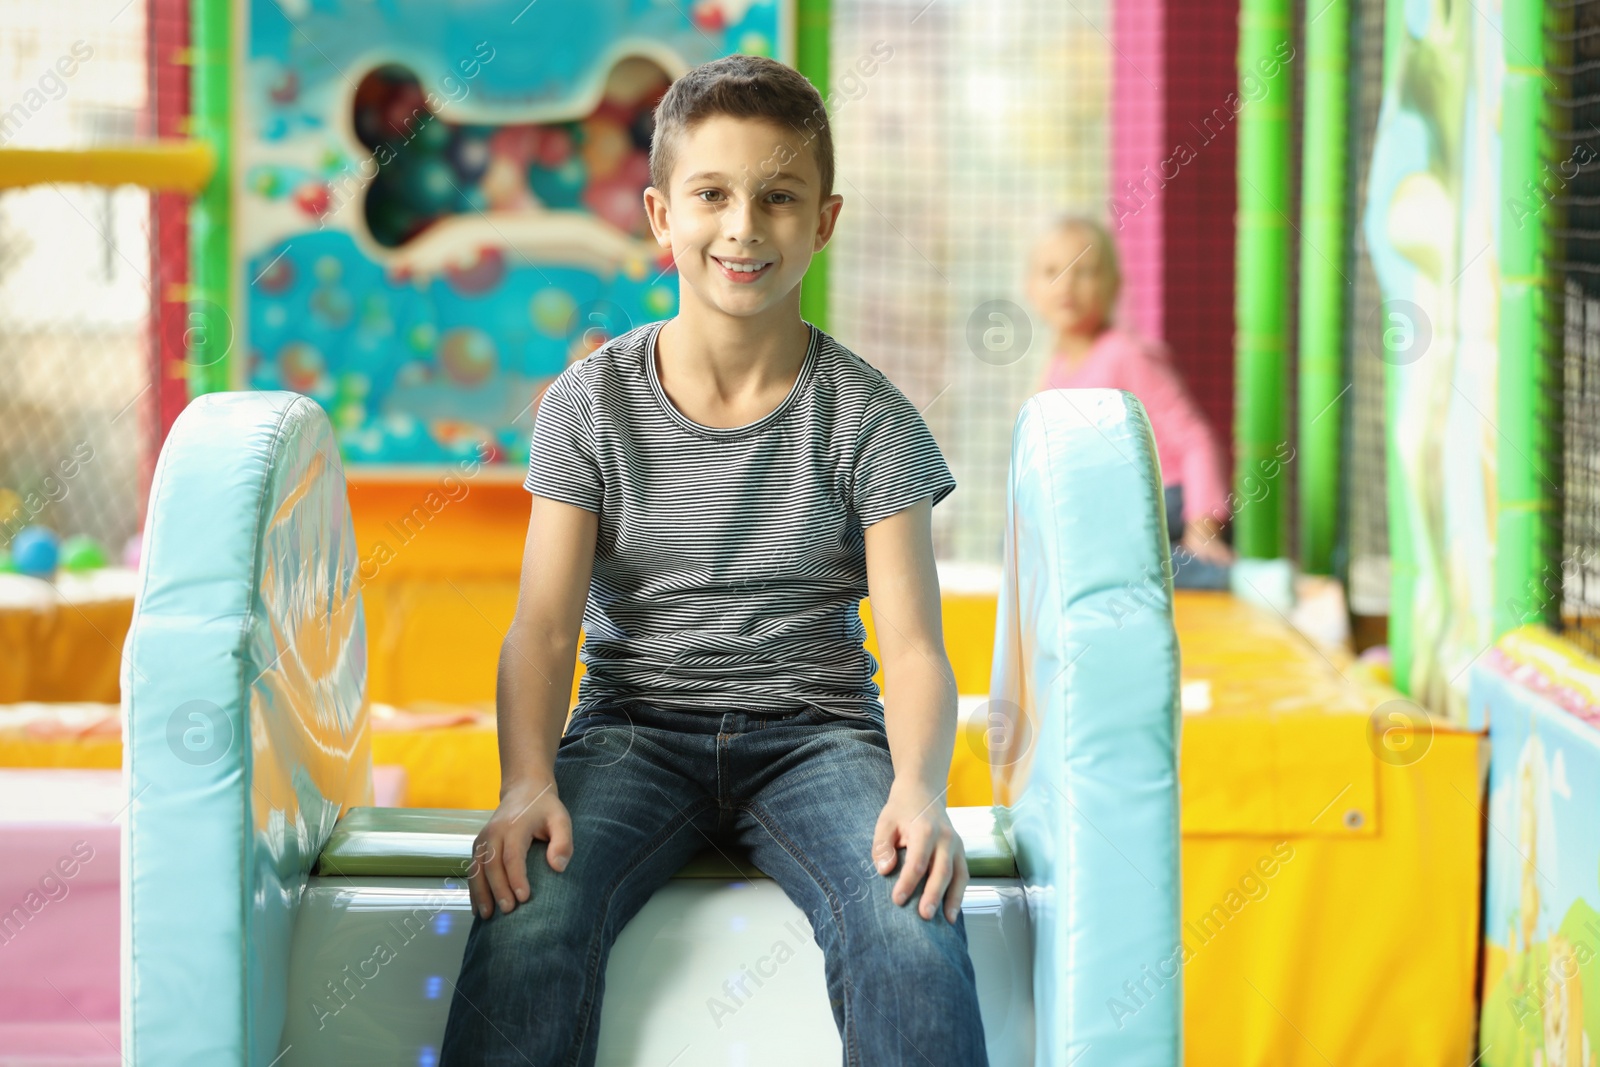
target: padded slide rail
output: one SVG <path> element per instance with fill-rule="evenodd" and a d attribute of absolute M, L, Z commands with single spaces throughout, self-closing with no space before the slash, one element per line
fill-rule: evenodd
<path fill-rule="evenodd" d="M 308 873 L 345 807 L 371 803 L 371 763 L 365 692 L 365 635 L 357 581 L 357 555 L 341 464 L 329 422 L 317 403 L 295 392 L 219 392 L 195 399 L 177 419 L 157 464 L 149 505 L 140 591 L 122 665 L 129 806 L 123 841 L 123 1054 L 127 1062 L 177 1067 L 270 1063 L 276 1056 L 285 1017 L 290 934 Z"/>
<path fill-rule="evenodd" d="M 315 873 L 322 876 L 460 877 L 470 871 L 472 843 L 493 812 L 479 810 L 377 808 L 355 808 L 341 820 L 320 856 Z M 969 875 L 975 878 L 1016 878 L 1018 873 L 1006 840 L 996 824 L 992 809 L 983 807 L 948 808 L 953 827 L 962 838 Z M 709 847 L 697 854 L 677 873 L 676 878 L 764 878 L 768 876 L 753 866 L 741 867 L 725 850 Z"/>
<path fill-rule="evenodd" d="M 1151 430 L 1139 401 L 1120 390 L 1051 390 L 1029 399 L 1014 428 L 991 700 L 991 752 L 998 820 L 1010 839 L 1027 890 L 1035 933 L 1034 980 L 1038 1067 L 1111 1067 L 1182 1063 L 1182 1030 L 1178 777 L 1178 661 L 1162 483 Z"/>

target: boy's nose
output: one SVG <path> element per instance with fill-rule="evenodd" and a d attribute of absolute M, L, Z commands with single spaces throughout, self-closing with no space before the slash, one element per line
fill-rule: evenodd
<path fill-rule="evenodd" d="M 752 201 L 740 198 L 735 201 L 725 216 L 725 234 L 743 243 L 760 238 L 756 230 L 756 213 Z"/>

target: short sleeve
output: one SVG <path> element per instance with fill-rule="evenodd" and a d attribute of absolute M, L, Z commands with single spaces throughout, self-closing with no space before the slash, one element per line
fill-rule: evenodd
<path fill-rule="evenodd" d="M 594 443 L 593 425 L 588 407 L 581 394 L 581 385 L 568 369 L 557 376 L 544 393 L 536 409 L 530 448 L 529 470 L 523 487 L 532 493 L 598 513 L 603 499 L 603 486 Z"/>
<path fill-rule="evenodd" d="M 908 398 L 880 372 L 865 407 L 857 448 L 853 482 L 853 506 L 863 529 L 929 496 L 935 506 L 953 491 L 957 484 L 925 420 Z"/>

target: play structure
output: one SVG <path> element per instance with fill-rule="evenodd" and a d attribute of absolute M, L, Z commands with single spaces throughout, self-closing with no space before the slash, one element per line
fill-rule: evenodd
<path fill-rule="evenodd" d="M 270 391 L 207 395 L 179 417 L 155 475 L 141 600 L 128 648 L 128 779 L 142 801 L 126 823 L 129 874 L 124 912 L 131 989 L 125 1052 L 143 1062 L 409 1062 L 436 1054 L 471 912 L 461 875 L 485 813 L 372 808 L 363 613 L 341 464 L 328 458 L 332 432 L 322 408 L 294 393 Z M 1084 1041 L 1111 1062 L 1176 1059 L 1181 1031 L 1179 983 L 1171 980 L 1129 1026 L 1103 1016 L 1097 994 L 1133 959 L 1165 958 L 1177 936 L 1176 645 L 1162 572 L 1167 557 L 1151 436 L 1135 401 L 1111 392 L 1041 397 L 1018 422 L 1011 553 L 1001 605 L 1005 637 L 996 651 L 1007 686 L 996 698 L 1027 712 L 1033 744 L 1015 762 L 1011 805 L 956 810 L 974 876 L 965 905 L 992 1063 L 1014 1065 L 1053 1061 L 1042 1049 Z M 775 885 L 710 848 L 627 927 L 609 960 L 601 1061 L 626 1063 L 652 1049 L 691 1047 L 698 1062 L 733 1062 L 744 1048 L 773 1063 L 826 1063 L 841 1054 L 806 918 Z M 740 965 L 764 958 L 782 943 L 801 961 L 722 1016 L 702 1010 Z M 1110 624 L 1098 604 L 1102 585 L 1134 585 L 1152 604 L 1136 624 Z M 1114 524 L 1086 521 L 1089 500 L 1120 519 Z M 198 873 L 181 860 L 187 852 L 217 857 Z M 203 729 L 203 745 L 181 735 Z"/>
<path fill-rule="evenodd" d="M 0 105 L 0 679 L 0 1063 L 435 1063 L 471 916 L 463 877 L 473 837 L 499 799 L 495 665 L 515 605 L 529 505 L 522 487 L 534 414 L 553 376 L 623 331 L 676 312 L 679 280 L 643 224 L 652 107 L 675 76 L 719 54 L 767 54 L 799 68 L 827 97 L 848 221 L 805 279 L 801 313 L 883 368 L 926 413 L 961 487 L 934 515 L 945 641 L 961 697 L 947 801 L 973 876 L 963 904 L 991 1064 L 1555 1066 L 1592 1064 L 1600 1037 L 1600 827 L 1593 784 L 1600 765 L 1600 245 L 1595 236 L 1595 4 L 1403 5 L 1374 0 L 935 4 L 919 13 L 877 0 L 699 0 L 681 5 L 137 0 L 113 30 L 40 8 L 41 66 Z M 809 921 L 747 858 L 707 848 L 622 931 L 608 965 L 599 1063 L 837 1063 L 841 1050 Z M 1034 209 L 1103 215 L 1122 253 L 1121 323 L 1165 339 L 1233 461 L 1230 592 L 1173 590 L 1158 456 L 1139 400 L 1118 390 L 1029 393 L 1048 342 L 1012 300 Z M 146 74 L 139 124 L 116 136 L 109 74 Z M 1021 341 L 998 353 L 971 340 L 998 313 Z"/>

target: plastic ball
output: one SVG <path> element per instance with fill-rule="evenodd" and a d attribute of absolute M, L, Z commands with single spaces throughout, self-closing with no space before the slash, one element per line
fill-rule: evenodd
<path fill-rule="evenodd" d="M 648 154 L 642 151 L 637 151 L 629 154 L 623 161 L 616 175 L 619 180 L 626 181 L 640 192 L 642 201 L 642 192 L 651 182 Z"/>
<path fill-rule="evenodd" d="M 339 428 L 338 439 L 342 457 L 348 461 L 374 461 L 380 457 L 383 438 L 382 432 L 373 426 L 365 426 L 358 429 Z"/>
<path fill-rule="evenodd" d="M 403 143 L 415 135 L 422 125 L 431 120 L 432 112 L 426 107 L 424 95 L 419 87 L 413 82 L 397 86 L 381 110 L 382 121 L 385 128 L 383 138 L 394 143 Z"/>
<path fill-rule="evenodd" d="M 358 430 L 367 422 L 367 410 L 364 404 L 357 402 L 338 403 L 337 400 L 331 414 L 331 420 L 337 430 Z"/>
<path fill-rule="evenodd" d="M 311 181 L 297 187 L 292 197 L 294 204 L 305 214 L 314 218 L 326 215 L 331 206 L 331 194 L 329 188 L 321 182 Z"/>
<path fill-rule="evenodd" d="M 481 295 L 492 290 L 500 284 L 506 273 L 505 257 L 498 249 L 491 247 L 479 248 L 472 261 L 464 265 L 448 265 L 444 273 L 448 284 L 458 293 L 469 296 Z"/>
<path fill-rule="evenodd" d="M 633 149 L 632 139 L 626 127 L 620 123 L 609 119 L 591 118 L 583 123 L 584 138 L 580 154 L 591 180 L 602 180 L 614 174 L 625 158 Z"/>
<path fill-rule="evenodd" d="M 358 371 L 347 371 L 339 375 L 336 396 L 337 403 L 360 400 L 370 395 L 371 389 L 371 379 L 368 374 Z"/>
<path fill-rule="evenodd" d="M 349 293 L 343 289 L 332 286 L 321 286 L 311 294 L 309 303 L 312 314 L 320 324 L 333 329 L 341 329 L 349 323 L 353 314 L 353 301 Z"/>
<path fill-rule="evenodd" d="M 400 387 L 409 387 L 421 385 L 430 381 L 433 377 L 432 368 L 428 363 L 418 360 L 411 360 L 401 365 L 396 373 L 396 385 Z"/>
<path fill-rule="evenodd" d="M 42 526 L 28 526 L 19 531 L 12 541 L 11 549 L 12 559 L 18 572 L 36 577 L 47 577 L 53 574 L 58 566 L 60 558 L 60 539 L 54 531 Z"/>
<path fill-rule="evenodd" d="M 577 208 L 580 204 L 582 191 L 586 181 L 586 175 L 582 164 L 576 157 L 557 169 L 549 170 L 537 167 L 530 169 L 527 180 L 533 191 L 546 205 L 556 208 Z"/>
<path fill-rule="evenodd" d="M 322 354 L 314 347 L 304 342 L 295 341 L 285 345 L 279 350 L 277 358 L 279 380 L 283 388 L 309 394 L 326 371 Z"/>
<path fill-rule="evenodd" d="M 493 341 L 482 331 L 473 327 L 459 327 L 447 331 L 439 341 L 438 360 L 448 376 L 461 386 L 476 387 L 489 380 L 497 368 L 497 353 Z"/>
<path fill-rule="evenodd" d="M 407 336 L 408 343 L 413 350 L 421 352 L 431 351 L 435 346 L 438 336 L 438 331 L 432 323 L 419 323 L 412 327 Z"/>
<path fill-rule="evenodd" d="M 134 534 L 128 538 L 123 547 L 122 558 L 123 565 L 131 569 L 137 569 L 142 556 L 142 532 Z"/>
<path fill-rule="evenodd" d="M 267 266 L 257 273 L 255 285 L 265 293 L 277 295 L 285 292 L 292 286 L 295 276 L 295 270 L 289 256 L 277 254 L 275 259 L 270 260 Z"/>
<path fill-rule="evenodd" d="M 691 18 L 695 25 L 702 30 L 714 33 L 723 31 L 727 27 L 726 13 L 718 0 L 700 0 L 692 7 Z"/>
<path fill-rule="evenodd" d="M 664 317 L 672 314 L 677 302 L 677 294 L 669 288 L 662 286 L 654 286 L 646 291 L 644 295 L 644 305 L 652 314 Z"/>
<path fill-rule="evenodd" d="M 63 569 L 72 572 L 85 572 L 105 567 L 108 563 L 108 557 L 103 547 L 93 538 L 83 535 L 69 537 L 61 546 L 60 555 L 60 564 Z"/>
<path fill-rule="evenodd" d="M 433 153 L 441 153 L 446 151 L 452 140 L 452 126 L 435 113 L 426 113 L 418 119 L 412 141 L 407 148 Z"/>
<path fill-rule="evenodd" d="M 480 446 L 489 447 L 493 441 L 492 435 L 481 425 L 463 420 L 442 419 L 433 421 L 428 425 L 432 439 L 452 455 L 467 458 L 477 456 Z"/>
<path fill-rule="evenodd" d="M 499 156 L 493 158 L 478 187 L 474 192 L 480 193 L 488 207 L 493 210 L 526 210 L 536 206 L 536 202 L 526 186 L 523 167 L 507 157 Z"/>
<path fill-rule="evenodd" d="M 436 457 L 438 450 L 422 423 L 413 416 L 405 413 L 395 413 L 384 417 L 378 426 L 382 433 L 381 457 L 382 461 L 402 463 L 426 461 Z"/>
<path fill-rule="evenodd" d="M 284 182 L 276 169 L 269 167 L 258 167 L 251 169 L 246 178 L 246 183 L 252 191 L 268 199 L 275 199 L 284 192 Z"/>
<path fill-rule="evenodd" d="M 341 278 L 343 271 L 343 265 L 337 257 L 332 255 L 322 255 L 316 261 L 313 268 L 316 278 L 320 281 L 326 283 L 336 282 Z"/>
<path fill-rule="evenodd" d="M 490 161 L 489 140 L 482 135 L 465 129 L 457 129 L 445 155 L 463 184 L 476 184 L 487 170 Z"/>
<path fill-rule="evenodd" d="M 394 323 L 385 300 L 377 294 L 370 294 L 363 303 L 359 327 L 363 331 L 374 335 L 385 336 L 393 332 Z"/>
<path fill-rule="evenodd" d="M 544 129 L 532 161 L 545 168 L 552 169 L 560 167 L 572 157 L 574 147 L 572 129 L 566 126 L 552 126 Z"/>
<path fill-rule="evenodd" d="M 490 154 L 497 158 L 505 158 L 524 167 L 536 158 L 542 146 L 545 134 L 544 128 L 533 124 L 522 124 L 503 127 L 495 131 L 489 138 L 488 147 Z"/>
<path fill-rule="evenodd" d="M 414 160 L 401 174 L 401 190 L 409 207 L 423 215 L 432 215 L 451 210 L 456 206 L 460 194 L 451 167 L 441 159 L 424 157 Z"/>
<path fill-rule="evenodd" d="M 628 182 L 616 179 L 607 179 L 591 183 L 583 192 L 582 203 L 589 210 L 616 228 L 626 233 L 633 232 L 645 217 L 640 192 Z"/>
<path fill-rule="evenodd" d="M 576 309 L 576 304 L 572 296 L 566 291 L 553 288 L 546 288 L 539 291 L 530 302 L 530 317 L 535 327 L 545 336 L 553 338 L 564 338 Z"/>
<path fill-rule="evenodd" d="M 281 72 L 273 82 L 269 89 L 269 95 L 273 102 L 279 104 L 288 104 L 294 102 L 299 94 L 299 82 L 297 74 L 294 70 L 290 69 Z"/>

